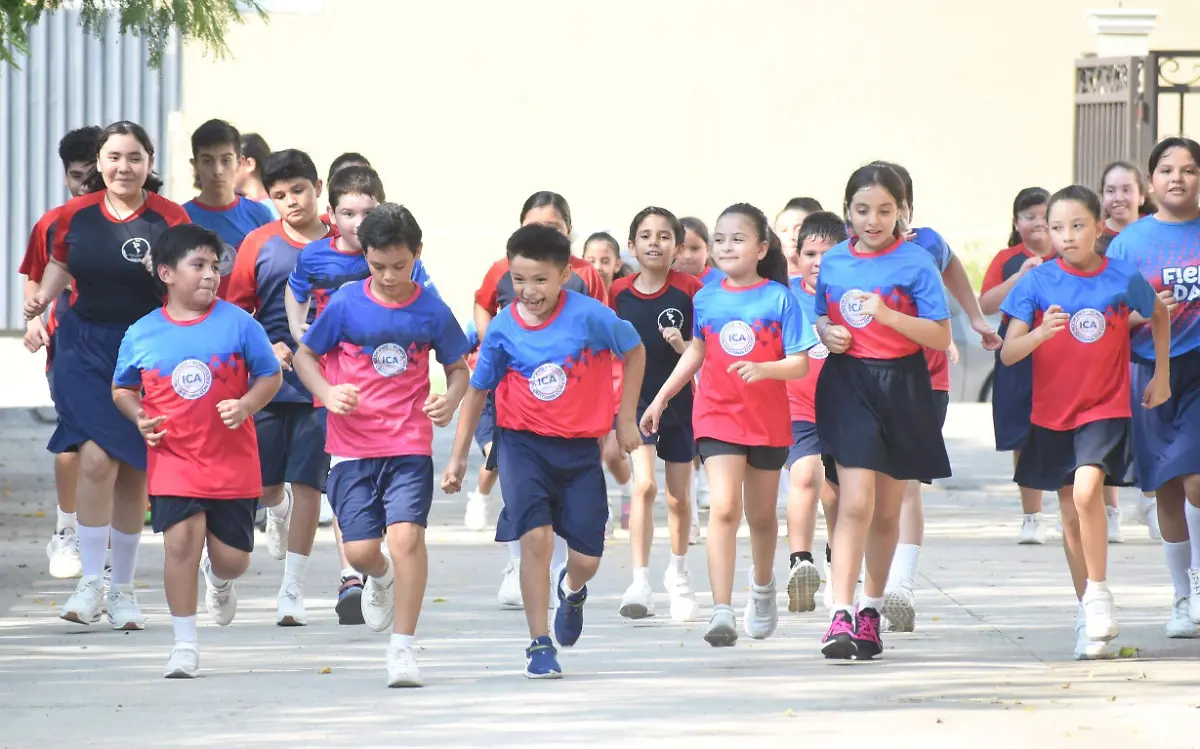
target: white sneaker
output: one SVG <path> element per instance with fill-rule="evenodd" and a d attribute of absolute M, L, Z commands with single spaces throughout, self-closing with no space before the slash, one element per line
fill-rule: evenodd
<path fill-rule="evenodd" d="M 638 619 L 654 616 L 655 612 L 654 594 L 648 580 L 635 580 L 626 590 L 621 601 L 619 613 L 623 618 Z"/>
<path fill-rule="evenodd" d="M 1200 624 L 1200 568 L 1191 568 L 1188 573 L 1190 583 L 1189 610 L 1189 616 L 1193 622 Z"/>
<path fill-rule="evenodd" d="M 487 526 L 489 503 L 489 497 L 473 491 L 468 493 L 468 500 L 466 506 L 464 518 L 464 524 L 467 529 L 473 531 L 483 530 Z"/>
<path fill-rule="evenodd" d="M 1189 596 L 1177 596 L 1174 602 L 1171 616 L 1166 625 L 1166 634 L 1167 638 L 1188 639 L 1200 637 L 1200 628 L 1191 618 L 1189 612 Z"/>
<path fill-rule="evenodd" d="M 109 587 L 107 598 L 107 610 L 108 618 L 114 630 L 143 630 L 145 625 L 145 619 L 137 602 L 133 584 L 121 585 L 114 584 Z"/>
<path fill-rule="evenodd" d="M 699 607 L 690 580 L 690 573 L 686 568 L 682 574 L 678 574 L 669 566 L 664 574 L 663 583 L 670 599 L 670 614 L 673 621 L 680 622 L 687 622 L 696 621 L 699 616 Z"/>
<path fill-rule="evenodd" d="M 788 607 L 789 612 L 807 612 L 814 611 L 816 607 L 815 597 L 821 583 L 820 574 L 812 561 L 800 560 L 791 566 L 787 588 L 789 602 Z"/>
<path fill-rule="evenodd" d="M 414 649 L 389 645 L 386 658 L 388 677 L 388 687 L 392 688 L 407 687 L 424 687 L 424 681 L 415 659 Z"/>
<path fill-rule="evenodd" d="M 105 600 L 103 578 L 99 575 L 81 577 L 74 592 L 61 610 L 60 617 L 65 620 L 82 624 L 89 624 L 94 623 L 100 619 Z"/>
<path fill-rule="evenodd" d="M 1123 532 L 1121 526 L 1121 511 L 1119 507 L 1106 507 L 1106 512 L 1108 523 L 1108 543 L 1113 544 L 1119 544 L 1124 542 Z"/>
<path fill-rule="evenodd" d="M 566 568 L 566 564 L 562 563 L 557 568 L 553 567 L 550 570 L 548 605 L 548 611 L 555 612 L 559 605 L 559 598 L 557 592 L 559 588 L 559 582 L 562 571 Z"/>
<path fill-rule="evenodd" d="M 1110 648 L 1108 642 L 1090 639 L 1087 635 L 1085 622 L 1083 618 L 1078 618 L 1075 626 L 1076 642 L 1074 656 L 1075 660 L 1098 660 L 1111 659 L 1116 655 Z"/>
<path fill-rule="evenodd" d="M 75 528 L 69 527 L 54 534 L 48 543 L 46 551 L 49 561 L 49 571 L 52 577 L 59 579 L 68 579 L 77 578 L 82 575 L 82 568 L 78 544 L 78 538 Z"/>
<path fill-rule="evenodd" d="M 520 560 L 510 560 L 504 570 L 501 584 L 497 594 L 497 602 L 503 609 L 523 609 L 523 598 L 520 583 Z M 556 598 L 551 587 L 551 598 Z"/>
<path fill-rule="evenodd" d="M 377 632 L 383 632 L 393 625 L 394 617 L 394 581 L 386 587 L 380 585 L 377 578 L 368 576 L 366 580 L 361 598 L 361 609 L 364 621 L 371 630 Z M 389 649 L 389 676 L 391 671 L 391 654 Z"/>
<path fill-rule="evenodd" d="M 1119 633 L 1119 627 L 1113 615 L 1114 601 L 1110 590 L 1093 590 L 1084 593 L 1083 602 L 1085 616 L 1085 626 L 1087 637 L 1091 640 L 1108 642 L 1116 638 Z"/>
<path fill-rule="evenodd" d="M 689 541 L 689 545 L 697 545 L 701 543 L 702 537 L 702 532 L 699 523 L 693 522 L 690 532 Z"/>
<path fill-rule="evenodd" d="M 608 514 L 605 527 L 605 539 L 613 539 L 615 536 L 615 531 L 616 519 L 611 503 L 608 507 Z"/>
<path fill-rule="evenodd" d="M 165 678 L 172 679 L 194 679 L 198 672 L 199 660 L 198 646 L 193 643 L 176 643 L 171 652 L 164 674 Z"/>
<path fill-rule="evenodd" d="M 210 560 L 206 548 L 202 555 L 200 567 L 205 585 L 205 605 L 214 622 L 220 626 L 227 626 L 232 622 L 236 614 L 237 606 L 237 597 L 233 581 L 225 581 L 224 587 L 218 587 L 213 577 Z"/>
<path fill-rule="evenodd" d="M 705 641 L 714 647 L 730 647 L 736 644 L 738 637 L 736 626 L 736 619 L 731 607 L 722 605 L 715 610 L 710 620 L 708 628 L 704 636 Z"/>
<path fill-rule="evenodd" d="M 891 589 L 885 590 L 882 616 L 888 620 L 887 631 L 892 632 L 915 632 L 915 591 L 902 585 L 899 585 Z"/>
<path fill-rule="evenodd" d="M 293 509 L 293 496 L 290 484 L 284 484 L 284 501 L 288 509 L 283 519 L 279 518 L 274 514 L 273 508 L 268 508 L 266 515 L 266 526 L 265 531 L 268 550 L 273 559 L 282 560 L 286 557 L 288 536 Z"/>
<path fill-rule="evenodd" d="M 769 638 L 776 630 L 779 618 L 776 597 L 776 586 L 774 577 L 767 586 L 758 586 L 753 581 L 753 570 L 751 570 L 750 593 L 743 617 L 743 630 L 750 638 L 761 640 Z"/>
<path fill-rule="evenodd" d="M 1026 513 L 1023 517 L 1022 526 L 1018 538 L 1018 545 L 1043 545 L 1045 542 L 1045 532 L 1042 526 L 1042 513 Z"/>
<path fill-rule="evenodd" d="M 1137 522 L 1146 526 L 1151 540 L 1162 540 L 1161 530 L 1160 530 L 1157 512 L 1157 502 L 1155 498 L 1149 498 L 1142 496 L 1139 500 L 1137 508 Z"/>
<path fill-rule="evenodd" d="M 323 493 L 321 496 L 318 522 L 319 526 L 324 527 L 330 526 L 334 520 L 334 513 L 328 499 L 327 495 Z"/>
<path fill-rule="evenodd" d="M 834 593 L 832 587 L 832 571 L 830 562 L 826 561 L 824 564 L 824 586 L 822 598 L 823 607 L 832 615 L 834 611 Z"/>
<path fill-rule="evenodd" d="M 277 613 L 276 620 L 278 626 L 290 627 L 295 626 L 307 626 L 307 614 L 304 603 L 302 586 L 294 581 L 281 586 L 277 598 Z"/>

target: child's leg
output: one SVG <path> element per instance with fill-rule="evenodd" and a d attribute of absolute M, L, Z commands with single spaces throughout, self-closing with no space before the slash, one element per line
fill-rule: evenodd
<path fill-rule="evenodd" d="M 878 612 L 881 608 L 882 600 L 900 532 L 901 507 L 907 483 L 874 471 L 875 480 L 874 505 L 865 544 L 866 567 L 861 608 L 873 608 Z"/>
<path fill-rule="evenodd" d="M 625 454 L 621 452 L 617 444 L 614 432 L 610 431 L 601 441 L 601 454 L 604 465 L 618 485 L 618 495 L 621 503 L 619 509 L 619 520 L 621 528 L 632 531 L 631 525 L 632 497 L 634 490 L 632 485 L 633 477 L 633 469 Z"/>
<path fill-rule="evenodd" d="M 777 500 L 780 475 L 779 470 L 763 470 L 746 466 L 743 483 L 745 515 L 750 532 L 753 567 L 752 581 L 755 586 L 764 587 L 774 584 L 773 566 L 778 538 Z"/>
<path fill-rule="evenodd" d="M 786 521 L 790 553 L 807 552 L 811 554 L 815 535 L 817 504 L 824 482 L 824 472 L 821 456 L 817 454 L 800 458 L 793 463 L 789 472 L 788 497 L 786 512 Z"/>
<path fill-rule="evenodd" d="M 736 535 L 743 514 L 742 499 L 743 482 L 747 471 L 746 455 L 713 455 L 705 459 L 704 464 L 708 479 L 710 503 L 707 550 L 710 582 L 715 606 L 731 606 L 731 600 L 736 557 Z"/>
<path fill-rule="evenodd" d="M 653 510 L 658 491 L 655 474 L 657 454 L 655 445 L 643 445 L 634 450 L 632 456 L 634 482 L 628 523 L 631 543 L 631 560 L 636 580 L 639 570 L 645 571 L 647 567 L 654 534 Z"/>
<path fill-rule="evenodd" d="M 64 452 L 56 455 L 54 468 L 58 510 L 62 513 L 72 516 L 76 515 L 78 476 L 80 461 L 78 452 Z"/>
<path fill-rule="evenodd" d="M 127 592 L 132 600 L 132 588 L 141 536 L 145 523 L 145 514 L 148 501 L 146 486 L 146 473 L 126 464 L 118 462 L 113 494 L 113 524 L 111 538 L 112 562 L 112 586 L 119 591 L 129 585 Z"/>
<path fill-rule="evenodd" d="M 689 496 L 691 488 L 692 466 L 690 462 L 665 462 L 666 500 L 668 512 L 668 521 L 671 551 L 673 557 L 682 557 L 686 555 L 690 540 L 691 528 L 695 521 L 692 511 L 692 503 Z"/>
<path fill-rule="evenodd" d="M 424 526 L 413 522 L 402 522 L 388 525 L 387 542 L 393 565 L 395 584 L 394 607 L 395 614 L 393 632 L 402 635 L 414 636 L 426 587 L 428 572 L 428 560 Z"/>
<path fill-rule="evenodd" d="M 57 500 L 55 530 L 47 546 L 50 574 L 56 578 L 65 579 L 81 577 L 82 572 L 79 549 L 76 509 L 76 498 L 79 460 L 77 452 L 64 452 L 56 455 L 54 469 Z"/>
<path fill-rule="evenodd" d="M 836 526 L 833 535 L 833 559 L 832 563 L 834 603 L 835 607 L 852 613 L 855 591 L 867 544 L 867 536 L 876 508 L 876 472 L 866 469 L 845 467 L 838 464 L 839 494 Z M 878 594 L 882 594 L 887 569 L 879 582 Z"/>
<path fill-rule="evenodd" d="M 1019 487 L 1019 490 L 1023 514 L 1033 514 L 1043 512 L 1043 494 L 1042 490 L 1028 487 Z M 1021 450 L 1014 450 L 1012 453 L 1012 459 L 1014 471 L 1019 461 Z"/>
<path fill-rule="evenodd" d="M 1063 529 L 1063 546 L 1069 570 L 1077 598 L 1082 598 L 1085 590 L 1088 576 L 1080 529 L 1080 519 L 1075 506 L 1072 487 L 1065 487 L 1058 492 L 1060 513 Z"/>
<path fill-rule="evenodd" d="M 1073 501 L 1079 520 L 1081 542 L 1086 565 L 1088 581 L 1100 583 L 1106 581 L 1107 554 L 1107 519 L 1104 507 L 1103 493 L 1104 471 L 1097 466 L 1084 466 L 1076 469 L 1072 495 Z"/>
<path fill-rule="evenodd" d="M 1189 570 L 1192 566 L 1191 537 L 1185 506 L 1184 485 L 1182 479 L 1174 479 L 1158 489 L 1155 493 L 1157 517 L 1161 531 L 1164 553 L 1173 588 L 1174 600 L 1190 599 L 1191 587 Z M 1185 626 L 1181 620 L 1180 625 Z"/>
<path fill-rule="evenodd" d="M 520 581 L 521 592 L 525 604 L 524 608 L 531 639 L 548 636 L 549 632 L 547 613 L 550 593 L 550 561 L 553 553 L 554 537 L 552 526 L 546 525 L 529 530 L 521 536 Z M 570 570 L 570 553 L 568 559 L 568 570 Z"/>
<path fill-rule="evenodd" d="M 292 516 L 288 534 L 287 548 L 289 553 L 307 558 L 311 555 L 319 520 L 321 492 L 319 488 L 298 483 L 292 483 L 293 504 Z M 303 581 L 303 570 L 299 578 Z"/>
<path fill-rule="evenodd" d="M 164 587 L 169 611 L 176 623 L 176 641 L 186 641 L 195 642 L 195 620 L 197 609 L 198 587 L 198 572 L 202 552 L 205 546 L 207 530 L 205 513 L 200 512 L 192 515 L 166 529 L 163 536 L 164 552 Z M 191 617 L 190 635 L 181 639 L 178 619 Z"/>

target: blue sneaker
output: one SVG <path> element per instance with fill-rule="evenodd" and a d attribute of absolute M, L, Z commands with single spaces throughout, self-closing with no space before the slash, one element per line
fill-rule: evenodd
<path fill-rule="evenodd" d="M 568 647 L 573 646 L 578 640 L 583 630 L 583 607 L 587 598 L 586 584 L 580 592 L 566 597 L 561 590 L 567 573 L 565 567 L 560 574 L 555 590 L 559 600 L 559 605 L 555 615 L 554 630 L 555 638 L 561 646 Z"/>
<path fill-rule="evenodd" d="M 562 677 L 562 671 L 556 657 L 557 652 L 549 636 L 542 636 L 532 641 L 530 646 L 526 650 L 527 666 L 525 672 L 526 677 L 532 679 L 558 679 Z"/>
<path fill-rule="evenodd" d="M 340 625 L 360 625 L 365 623 L 361 609 L 361 599 L 363 591 L 363 580 L 357 576 L 347 576 L 342 578 L 335 609 Z"/>

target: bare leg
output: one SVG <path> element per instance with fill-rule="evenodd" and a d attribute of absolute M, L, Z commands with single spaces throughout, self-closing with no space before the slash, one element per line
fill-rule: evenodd
<path fill-rule="evenodd" d="M 164 585 L 169 611 L 173 617 L 191 617 L 197 614 L 198 580 L 197 575 L 202 552 L 205 545 L 207 526 L 205 513 L 198 513 L 166 529 L 164 533 Z"/>
<path fill-rule="evenodd" d="M 425 541 L 425 528 L 415 523 L 402 522 L 390 525 L 387 530 L 387 541 L 393 565 L 395 583 L 394 592 L 394 621 L 393 632 L 399 634 L 414 635 L 427 583 L 428 569 L 427 547 Z"/>
<path fill-rule="evenodd" d="M 876 508 L 876 472 L 866 469 L 845 467 L 839 464 L 837 469 L 840 486 L 840 497 L 833 546 L 833 585 L 835 607 L 851 607 L 867 544 L 867 537 Z M 878 581 L 878 595 L 882 595 L 883 586 L 886 576 Z"/>
<path fill-rule="evenodd" d="M 760 470 L 746 466 L 744 482 L 744 510 L 750 533 L 755 585 L 762 587 L 770 585 L 774 579 L 773 565 L 778 539 L 777 501 L 781 471 Z"/>
<path fill-rule="evenodd" d="M 531 639 L 549 635 L 547 612 L 550 592 L 549 586 L 550 560 L 553 552 L 554 534 L 551 526 L 543 526 L 526 532 L 520 539 L 521 549 L 520 581 L 525 613 Z"/>
<path fill-rule="evenodd" d="M 815 532 L 817 504 L 824 482 L 824 470 L 820 455 L 812 455 L 799 459 L 793 464 L 789 473 L 788 496 L 786 511 L 786 520 L 790 553 L 805 552 L 812 552 Z"/>
<path fill-rule="evenodd" d="M 301 484 L 292 483 L 293 503 L 292 515 L 288 534 L 287 551 L 307 557 L 311 555 L 319 520 L 320 508 L 320 493 L 319 489 Z"/>
<path fill-rule="evenodd" d="M 1104 471 L 1096 466 L 1084 466 L 1076 469 L 1072 497 L 1079 519 L 1081 542 L 1087 570 L 1087 579 L 1096 582 L 1106 582 L 1107 552 L 1107 521 L 1103 500 Z"/>
<path fill-rule="evenodd" d="M 1076 596 L 1081 599 L 1085 591 L 1088 576 L 1080 530 L 1080 520 L 1074 501 L 1072 488 L 1065 487 L 1058 492 L 1063 531 L 1063 545 Z"/>
<path fill-rule="evenodd" d="M 685 556 L 688 550 L 691 527 L 694 521 L 690 497 L 692 468 L 691 463 L 678 463 L 666 462 L 665 467 L 666 489 L 666 499 L 671 551 L 674 556 Z"/>
<path fill-rule="evenodd" d="M 70 514 L 76 513 L 77 503 L 77 496 L 80 464 L 79 453 L 66 452 L 55 455 L 55 464 L 54 468 L 58 509 L 64 513 Z"/>
<path fill-rule="evenodd" d="M 747 472 L 746 456 L 730 455 L 719 455 L 705 459 L 705 467 L 708 477 L 710 502 L 707 551 L 710 583 L 715 605 L 730 605 L 736 560 L 736 536 L 742 515 L 742 497 L 743 481 Z"/>
<path fill-rule="evenodd" d="M 867 575 L 864 580 L 863 595 L 868 598 L 879 598 L 883 597 L 900 530 L 901 507 L 907 483 L 878 472 L 866 471 L 873 474 L 875 479 L 874 505 L 866 538 L 865 550 Z M 838 544 L 833 549 L 838 554 Z M 856 567 L 851 574 L 859 572 Z"/>

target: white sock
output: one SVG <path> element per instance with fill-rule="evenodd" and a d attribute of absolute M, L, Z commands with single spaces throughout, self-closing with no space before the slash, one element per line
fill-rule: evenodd
<path fill-rule="evenodd" d="M 687 565 L 686 556 L 677 556 L 672 553 L 670 560 L 670 568 L 677 576 L 682 576 L 687 574 Z"/>
<path fill-rule="evenodd" d="M 1086 583 L 1085 592 L 1085 598 L 1089 593 L 1096 592 L 1108 592 L 1109 589 L 1106 581 L 1102 582 L 1099 582 L 1088 579 Z"/>
<path fill-rule="evenodd" d="M 1200 508 L 1198 508 L 1185 499 L 1184 505 L 1186 522 L 1189 532 L 1191 549 L 1190 562 L 1190 568 L 1200 568 Z"/>
<path fill-rule="evenodd" d="M 285 519 L 291 506 L 291 501 L 288 494 L 284 493 L 282 501 L 278 504 L 268 508 L 268 512 L 276 519 Z"/>
<path fill-rule="evenodd" d="M 181 617 L 172 616 L 172 620 L 175 642 L 195 644 L 198 642 L 197 623 L 197 617 L 194 613 L 193 615 Z"/>
<path fill-rule="evenodd" d="M 833 610 L 833 614 L 835 614 L 839 611 L 843 611 L 849 614 L 853 618 L 855 615 L 855 608 L 853 604 L 835 604 Z"/>
<path fill-rule="evenodd" d="M 1084 622 L 1086 619 L 1086 612 L 1082 600 L 1077 601 L 1077 622 Z"/>
<path fill-rule="evenodd" d="M 633 583 L 644 583 L 648 584 L 648 567 L 633 567 Z"/>
<path fill-rule="evenodd" d="M 884 600 L 882 597 L 876 598 L 872 598 L 864 595 L 860 597 L 858 609 L 860 611 L 868 608 L 873 609 L 877 612 L 881 612 Z"/>
<path fill-rule="evenodd" d="M 385 555 L 385 559 L 387 563 L 387 571 L 382 575 L 375 577 L 377 584 L 381 587 L 386 588 L 391 586 L 394 581 L 393 565 L 391 559 Z"/>
<path fill-rule="evenodd" d="M 506 542 L 509 554 L 510 561 L 519 563 L 521 558 L 521 549 L 520 542 L 517 540 Z"/>
<path fill-rule="evenodd" d="M 283 582 L 286 585 L 291 582 L 295 582 L 302 587 L 304 583 L 306 570 L 309 559 L 308 556 L 299 554 L 292 552 L 287 552 L 285 558 L 285 566 Z"/>
<path fill-rule="evenodd" d="M 558 569 L 567 563 L 568 553 L 568 548 L 565 539 L 555 534 L 554 547 L 551 562 L 551 570 Z"/>
<path fill-rule="evenodd" d="M 482 497 L 487 498 L 491 496 L 492 488 L 484 489 L 482 483 L 476 487 L 476 494 Z"/>
<path fill-rule="evenodd" d="M 410 650 L 414 648 L 415 637 L 411 634 L 407 634 L 391 633 L 389 640 L 389 644 L 394 647 L 398 647 Z"/>
<path fill-rule="evenodd" d="M 107 556 L 107 549 L 109 542 L 110 526 L 93 527 L 82 525 L 77 526 L 83 577 L 99 576 L 103 574 Z"/>
<path fill-rule="evenodd" d="M 1191 555 L 1191 547 L 1189 541 L 1179 542 L 1169 542 L 1163 541 L 1164 554 L 1174 591 L 1176 597 L 1186 597 L 1190 595 L 1190 587 L 1189 570 Z"/>
<path fill-rule="evenodd" d="M 920 552 L 920 546 L 911 544 L 905 544 L 899 543 L 896 547 L 889 574 L 889 588 L 893 582 L 900 586 L 915 590 L 916 586 L 916 575 Z"/>
<path fill-rule="evenodd" d="M 68 528 L 73 529 L 77 529 L 77 519 L 75 513 L 64 513 L 61 509 L 57 509 L 57 517 L 56 532 L 60 533 Z"/>
<path fill-rule="evenodd" d="M 127 534 L 111 528 L 112 574 L 111 580 L 113 585 L 127 585 L 132 584 L 134 576 L 141 533 Z"/>
<path fill-rule="evenodd" d="M 211 560 L 210 558 L 209 567 L 209 572 L 206 576 L 209 583 L 215 587 L 224 590 L 231 582 L 231 581 L 220 578 L 213 571 L 211 565 Z"/>
<path fill-rule="evenodd" d="M 357 577 L 361 577 L 360 573 L 352 567 L 344 567 L 341 571 L 341 578 Z"/>
<path fill-rule="evenodd" d="M 699 487 L 699 473 L 693 471 L 690 488 L 690 502 L 692 517 L 692 525 L 699 525 L 700 511 L 698 503 Z"/>

